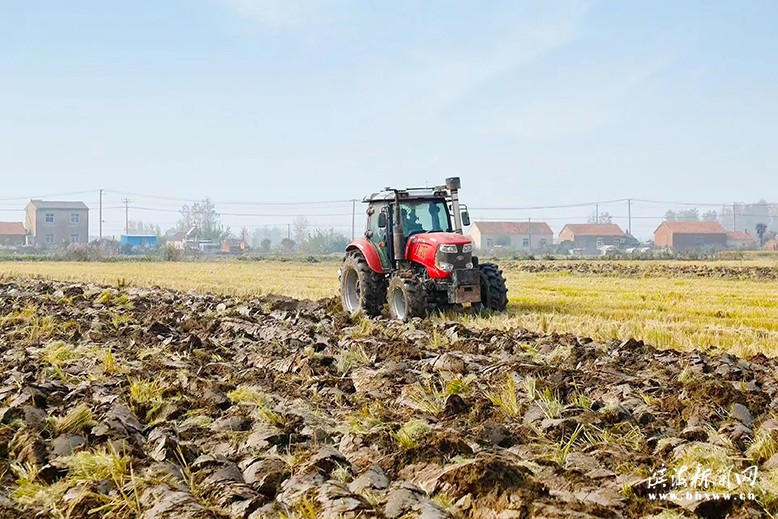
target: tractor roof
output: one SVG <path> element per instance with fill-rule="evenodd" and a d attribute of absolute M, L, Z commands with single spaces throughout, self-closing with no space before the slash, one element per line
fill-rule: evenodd
<path fill-rule="evenodd" d="M 401 199 L 434 199 L 445 198 L 449 195 L 445 186 L 438 186 L 434 187 L 412 188 L 397 189 L 388 187 L 381 191 L 364 197 L 363 202 L 382 201 L 390 201 L 394 199 L 395 195 L 395 191 L 397 191 Z"/>

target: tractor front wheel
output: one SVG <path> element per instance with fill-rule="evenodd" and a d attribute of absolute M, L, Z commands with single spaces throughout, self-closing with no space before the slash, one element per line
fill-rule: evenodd
<path fill-rule="evenodd" d="M 345 311 L 352 315 L 361 310 L 371 316 L 379 316 L 386 298 L 386 283 L 383 275 L 372 270 L 364 257 L 359 251 L 348 253 L 339 272 L 340 290 L 342 305 Z"/>
<path fill-rule="evenodd" d="M 403 321 L 408 321 L 414 317 L 425 317 L 427 308 L 425 291 L 422 286 L 416 278 L 411 276 L 398 274 L 393 276 L 390 280 L 387 297 L 390 315 L 392 319 Z"/>
<path fill-rule="evenodd" d="M 473 305 L 478 310 L 488 310 L 502 312 L 506 310 L 508 301 L 506 284 L 502 272 L 497 265 L 490 263 L 483 263 L 479 265 L 481 273 L 481 302 Z"/>

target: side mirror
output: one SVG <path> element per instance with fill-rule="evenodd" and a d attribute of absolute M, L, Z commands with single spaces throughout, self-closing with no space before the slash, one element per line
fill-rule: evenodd
<path fill-rule="evenodd" d="M 382 212 L 379 213 L 378 218 L 377 224 L 379 228 L 386 228 L 387 224 L 387 220 L 386 213 L 382 211 Z"/>
<path fill-rule="evenodd" d="M 461 214 L 461 218 L 463 226 L 469 226 L 471 222 L 470 221 L 469 213 L 466 211 L 462 211 Z"/>

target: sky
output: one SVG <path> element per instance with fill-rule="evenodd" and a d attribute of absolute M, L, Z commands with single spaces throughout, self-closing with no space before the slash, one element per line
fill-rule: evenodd
<path fill-rule="evenodd" d="M 304 214 L 313 225 L 351 232 L 351 202 L 385 186 L 437 185 L 450 176 L 462 177 L 462 196 L 475 218 L 547 220 L 557 233 L 565 222 L 584 219 L 595 209 L 589 202 L 628 199 L 714 204 L 777 198 L 772 193 L 778 160 L 778 30 L 778 3 L 771 1 L 520 1 L 398 0 L 390 3 L 349 0 L 169 0 L 125 2 L 0 0 L 0 220 L 22 220 L 21 209 L 31 196 L 75 194 L 55 198 L 85 200 L 92 210 L 91 226 L 96 234 L 98 189 L 104 189 L 104 233 L 120 234 L 125 220 L 121 200 L 129 198 L 130 217 L 171 227 L 183 202 L 211 197 L 231 228 L 283 225 Z M 647 238 L 670 204 L 634 201 L 633 233 Z M 626 227 L 626 202 L 600 205 Z M 498 210 L 493 209 L 587 204 L 571 208 Z"/>

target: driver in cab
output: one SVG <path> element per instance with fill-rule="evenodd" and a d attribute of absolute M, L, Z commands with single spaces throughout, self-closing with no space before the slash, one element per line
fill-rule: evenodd
<path fill-rule="evenodd" d="M 423 227 L 419 221 L 415 211 L 415 207 L 411 207 L 410 211 L 404 208 L 402 209 L 403 227 L 404 234 L 407 236 L 416 231 L 424 231 Z"/>

